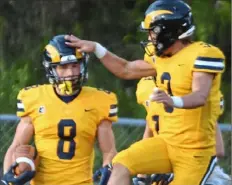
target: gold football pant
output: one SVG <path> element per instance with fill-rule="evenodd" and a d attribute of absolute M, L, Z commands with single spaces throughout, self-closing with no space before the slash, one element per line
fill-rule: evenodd
<path fill-rule="evenodd" d="M 168 145 L 161 137 L 157 136 L 157 137 L 150 138 L 139 141 L 132 145 L 127 149 L 117 154 L 113 160 L 113 164 L 119 163 L 126 167 L 130 171 L 131 175 L 142 174 L 167 173 L 174 172 L 174 180 L 169 185 L 203 185 L 206 181 L 213 170 L 216 163 L 216 157 L 208 156 L 197 156 L 190 150 L 179 148 L 175 146 Z"/>

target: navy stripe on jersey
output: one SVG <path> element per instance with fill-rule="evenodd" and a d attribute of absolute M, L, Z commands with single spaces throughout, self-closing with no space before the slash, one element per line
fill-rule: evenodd
<path fill-rule="evenodd" d="M 213 156 L 210 161 L 209 164 L 208 168 L 207 168 L 206 172 L 203 177 L 199 185 L 204 185 L 209 177 L 213 171 L 216 165 L 217 161 L 217 160 L 216 156 Z"/>
<path fill-rule="evenodd" d="M 194 64 L 194 68 L 199 69 L 203 69 L 214 70 L 219 71 L 223 70 L 225 66 L 224 65 L 223 61 L 225 60 L 221 58 L 217 58 L 203 57 L 199 57 L 195 60 Z"/>
<path fill-rule="evenodd" d="M 110 109 L 112 109 L 117 108 L 117 104 L 112 104 L 111 106 L 110 104 Z"/>
<path fill-rule="evenodd" d="M 224 108 L 224 98 L 222 96 L 220 99 L 220 109 L 223 110 Z"/>
<path fill-rule="evenodd" d="M 114 104 L 110 105 L 109 117 L 111 117 L 116 116 L 118 112 L 118 108 L 117 104 Z"/>
<path fill-rule="evenodd" d="M 24 105 L 21 100 L 17 100 L 17 111 L 20 112 L 24 112 L 25 111 L 24 108 L 25 110 Z"/>
<path fill-rule="evenodd" d="M 18 99 L 17 98 L 17 103 L 22 103 L 22 101 Z"/>
<path fill-rule="evenodd" d="M 25 110 L 23 109 L 17 108 L 17 112 L 25 112 Z"/>
<path fill-rule="evenodd" d="M 223 62 L 224 59 L 220 58 L 216 58 L 206 57 L 199 57 L 195 60 L 205 61 L 214 62 Z"/>
<path fill-rule="evenodd" d="M 216 67 L 201 65 L 194 65 L 194 68 L 199 69 L 205 69 L 210 70 L 221 71 L 225 68 L 223 67 Z"/>

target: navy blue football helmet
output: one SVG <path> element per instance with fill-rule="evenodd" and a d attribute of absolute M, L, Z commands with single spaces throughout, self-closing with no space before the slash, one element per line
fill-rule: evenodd
<path fill-rule="evenodd" d="M 157 0 L 149 6 L 145 13 L 145 18 L 140 27 L 141 30 L 151 33 L 152 31 L 156 35 L 154 39 L 150 34 L 149 42 L 141 42 L 141 43 L 145 49 L 146 53 L 150 56 L 154 55 L 161 56 L 163 55 L 163 52 L 171 46 L 178 40 L 184 39 L 193 35 L 195 28 L 193 22 L 193 18 L 192 14 L 191 9 L 186 3 L 181 0 Z M 149 49 L 147 47 L 152 44 L 154 47 L 154 51 L 149 53 Z"/>
<path fill-rule="evenodd" d="M 86 81 L 88 73 L 87 72 L 87 66 L 88 56 L 87 54 L 78 52 L 76 48 L 72 48 L 68 46 L 65 44 L 66 40 L 64 39 L 65 35 L 58 35 L 53 37 L 45 48 L 43 56 L 44 60 L 43 59 L 43 64 L 45 68 L 46 72 L 46 75 L 49 80 L 50 83 L 58 86 L 62 94 L 66 95 L 70 95 L 74 92 L 80 90 L 85 81 Z M 56 71 L 56 67 L 59 65 L 71 64 L 72 63 L 80 63 L 80 75 L 69 77 L 59 77 Z"/>

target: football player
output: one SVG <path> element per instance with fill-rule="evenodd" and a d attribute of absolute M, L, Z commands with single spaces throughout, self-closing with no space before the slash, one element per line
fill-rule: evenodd
<path fill-rule="evenodd" d="M 156 118 L 159 114 L 158 111 L 160 107 L 158 107 L 157 103 L 149 101 L 149 96 L 154 88 L 156 87 L 154 81 L 154 77 L 150 76 L 151 77 L 145 77 L 141 79 L 137 85 L 136 95 L 138 104 L 142 104 L 145 109 L 147 113 L 147 115 L 149 111 L 149 115 L 146 116 L 146 125 L 143 137 L 143 139 L 157 136 L 159 129 L 159 124 L 156 120 Z M 216 166 L 213 171 L 206 183 L 214 185 L 221 183 L 221 185 L 227 185 L 227 183 L 231 180 L 229 176 L 223 172 L 223 170 L 218 166 Z M 153 174 L 150 181 L 155 183 L 152 184 L 154 185 L 162 185 L 170 183 L 173 179 L 173 175 L 172 173 L 170 174 Z M 216 155 L 219 159 L 220 158 L 224 156 L 224 144 L 219 125 L 217 125 L 216 128 Z M 147 181 L 147 177 L 146 175 L 138 174 L 136 178 L 133 178 L 133 181 L 134 185 L 139 185 L 143 183 L 145 184 Z M 224 108 L 224 103 L 223 96 L 221 93 L 220 104 L 220 115 L 223 114 Z M 147 61 L 150 58 L 146 58 Z"/>
<path fill-rule="evenodd" d="M 137 103 L 143 105 L 143 106 L 148 114 L 149 111 L 152 112 L 152 116 L 151 116 L 147 114 L 146 119 L 146 125 L 145 130 L 143 135 L 143 139 L 149 138 L 152 137 L 157 136 L 157 135 L 159 131 L 159 123 L 157 120 L 157 118 L 159 114 L 159 110 L 161 109 L 161 105 L 156 103 L 157 102 L 150 102 L 149 100 L 149 96 L 154 88 L 156 87 L 154 81 L 154 77 L 150 76 L 148 77 L 143 77 L 139 82 L 137 85 L 136 95 L 137 99 Z M 146 182 L 154 182 L 153 185 L 158 185 L 156 184 L 162 185 L 171 181 L 173 176 L 172 173 L 170 174 L 152 174 L 150 179 L 146 177 L 148 175 L 138 174 L 136 178 L 135 176 L 132 180 L 134 185 L 146 184 Z M 145 52 L 144 59 L 145 60 L 153 60 L 153 57 L 149 57 Z M 150 50 L 152 49 L 150 46 Z"/>
<path fill-rule="evenodd" d="M 149 6 L 145 14 L 145 18 L 140 27 L 150 35 L 150 41 L 155 48 L 155 53 L 150 53 L 156 57 L 154 61 L 137 60 L 130 62 L 125 59 L 119 57 L 109 51 L 98 43 L 91 41 L 82 40 L 72 35 L 66 36 L 67 45 L 77 48 L 81 52 L 93 52 L 107 68 L 118 77 L 126 79 L 133 79 L 148 76 L 156 76 L 156 81 L 157 87 L 151 96 L 151 100 L 163 104 L 159 116 L 156 121 L 160 121 L 159 136 L 139 141 L 127 149 L 117 154 L 113 160 L 113 170 L 108 185 L 130 185 L 130 175 L 139 174 L 166 173 L 174 172 L 175 179 L 169 184 L 174 185 L 186 184 L 191 185 L 204 185 L 216 165 L 215 136 L 215 129 L 220 110 L 220 92 L 221 76 L 225 68 L 225 58 L 220 49 L 212 45 L 202 42 L 193 42 L 191 39 L 195 29 L 191 9 L 187 4 L 180 0 L 157 0 Z M 147 53 L 147 44 L 144 49 Z"/>
<path fill-rule="evenodd" d="M 21 119 L 17 127 L 14 139 L 5 156 L 4 165 L 4 172 L 6 173 L 12 164 L 12 154 L 16 146 L 28 144 L 33 137 L 39 158 L 39 164 L 37 168 L 35 177 L 32 179 L 31 184 L 36 185 L 89 185 L 93 184 L 92 175 L 94 148 L 94 144 L 97 138 L 103 158 L 102 168 L 98 172 L 98 176 L 103 175 L 100 184 L 104 184 L 108 179 L 111 172 L 109 164 L 116 153 L 115 142 L 112 127 L 112 122 L 117 120 L 117 99 L 114 93 L 100 89 L 84 86 L 83 85 L 86 79 L 87 69 L 87 55 L 65 45 L 64 35 L 59 35 L 54 37 L 45 48 L 43 65 L 44 65 L 50 84 L 27 87 L 21 90 L 18 95 L 17 106 L 17 114 Z M 8 181 L 7 184 L 13 183 Z"/>
<path fill-rule="evenodd" d="M 145 130 L 143 135 L 143 139 L 149 138 L 152 137 L 156 137 L 159 132 L 159 121 L 161 121 L 156 118 L 160 115 L 159 111 L 161 108 L 161 104 L 159 104 L 155 102 L 150 102 L 149 100 L 149 96 L 154 88 L 155 86 L 156 88 L 154 81 L 154 77 L 150 76 L 151 77 L 145 77 L 141 79 L 137 85 L 136 95 L 137 99 L 137 103 L 143 105 L 147 113 L 146 120 L 146 125 Z M 173 174 L 171 173 L 169 174 L 152 174 L 150 178 L 146 177 L 148 176 L 143 174 L 138 174 L 137 177 L 133 177 L 133 184 L 135 185 L 139 185 L 146 184 L 146 182 L 150 182 L 154 185 L 163 185 L 167 184 L 172 180 Z M 152 112 L 149 115 L 148 112 Z M 148 57 L 147 60 L 149 60 Z"/>

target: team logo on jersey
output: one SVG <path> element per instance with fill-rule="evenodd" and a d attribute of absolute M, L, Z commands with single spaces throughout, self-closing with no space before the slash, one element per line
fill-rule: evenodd
<path fill-rule="evenodd" d="M 39 113 L 44 114 L 45 112 L 45 106 L 40 106 L 39 109 Z"/>

